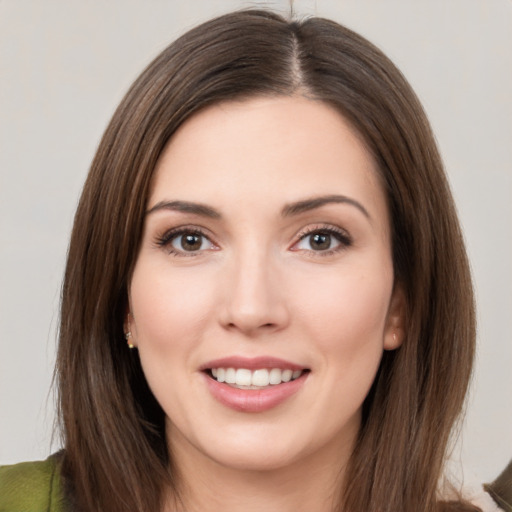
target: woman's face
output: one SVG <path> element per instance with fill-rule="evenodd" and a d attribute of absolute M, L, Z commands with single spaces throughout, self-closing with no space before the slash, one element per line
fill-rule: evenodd
<path fill-rule="evenodd" d="M 166 414 L 168 442 L 175 456 L 208 461 L 235 468 L 270 469 L 308 461 L 322 463 L 349 453 L 361 422 L 361 406 L 373 381 L 384 349 L 397 348 L 402 337 L 402 294 L 394 286 L 389 219 L 385 196 L 373 160 L 356 134 L 335 110 L 323 103 L 299 97 L 275 97 L 217 104 L 195 115 L 180 128 L 165 149 L 157 167 L 146 216 L 144 234 L 129 291 L 130 313 L 127 319 L 149 385 Z"/>

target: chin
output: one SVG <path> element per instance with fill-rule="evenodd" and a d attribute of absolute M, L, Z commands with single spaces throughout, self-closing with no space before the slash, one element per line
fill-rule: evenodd
<path fill-rule="evenodd" d="M 274 445 L 264 442 L 264 448 L 258 446 L 242 449 L 225 450 L 221 453 L 209 453 L 212 460 L 223 467 L 238 471 L 257 472 L 269 472 L 281 470 L 292 467 L 303 458 L 295 454 L 288 453 L 282 449 L 276 450 Z"/>

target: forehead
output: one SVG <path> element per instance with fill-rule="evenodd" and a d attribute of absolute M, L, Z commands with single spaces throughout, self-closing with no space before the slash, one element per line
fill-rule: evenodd
<path fill-rule="evenodd" d="M 359 136 L 339 113 L 326 103 L 298 96 L 294 97 L 267 97 L 217 104 L 203 110 L 186 121 L 172 137 L 161 156 L 156 168 L 149 207 L 162 200 L 177 199 L 204 202 L 221 209 L 233 204 L 266 208 L 280 208 L 282 204 L 317 195 L 342 194 L 367 203 L 369 209 L 386 211 L 385 198 L 374 160 Z"/>

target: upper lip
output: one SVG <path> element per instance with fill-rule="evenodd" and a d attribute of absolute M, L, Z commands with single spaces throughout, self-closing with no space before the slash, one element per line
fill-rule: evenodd
<path fill-rule="evenodd" d="M 202 371 L 214 368 L 240 368 L 252 370 L 278 368 L 280 369 L 301 370 L 307 369 L 304 366 L 288 361 L 282 359 L 269 356 L 262 356 L 251 358 L 239 356 L 231 356 L 213 360 L 201 365 L 200 370 Z"/>

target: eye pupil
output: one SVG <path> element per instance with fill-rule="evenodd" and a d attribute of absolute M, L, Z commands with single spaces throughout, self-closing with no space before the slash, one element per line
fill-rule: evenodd
<path fill-rule="evenodd" d="M 331 244 L 331 235 L 323 233 L 317 233 L 311 236 L 311 241 L 310 241 L 312 249 L 316 250 L 320 250 L 329 249 Z"/>
<path fill-rule="evenodd" d="M 194 234 L 187 234 L 182 236 L 181 243 L 183 249 L 187 251 L 191 251 L 200 250 L 202 243 L 201 236 Z"/>

